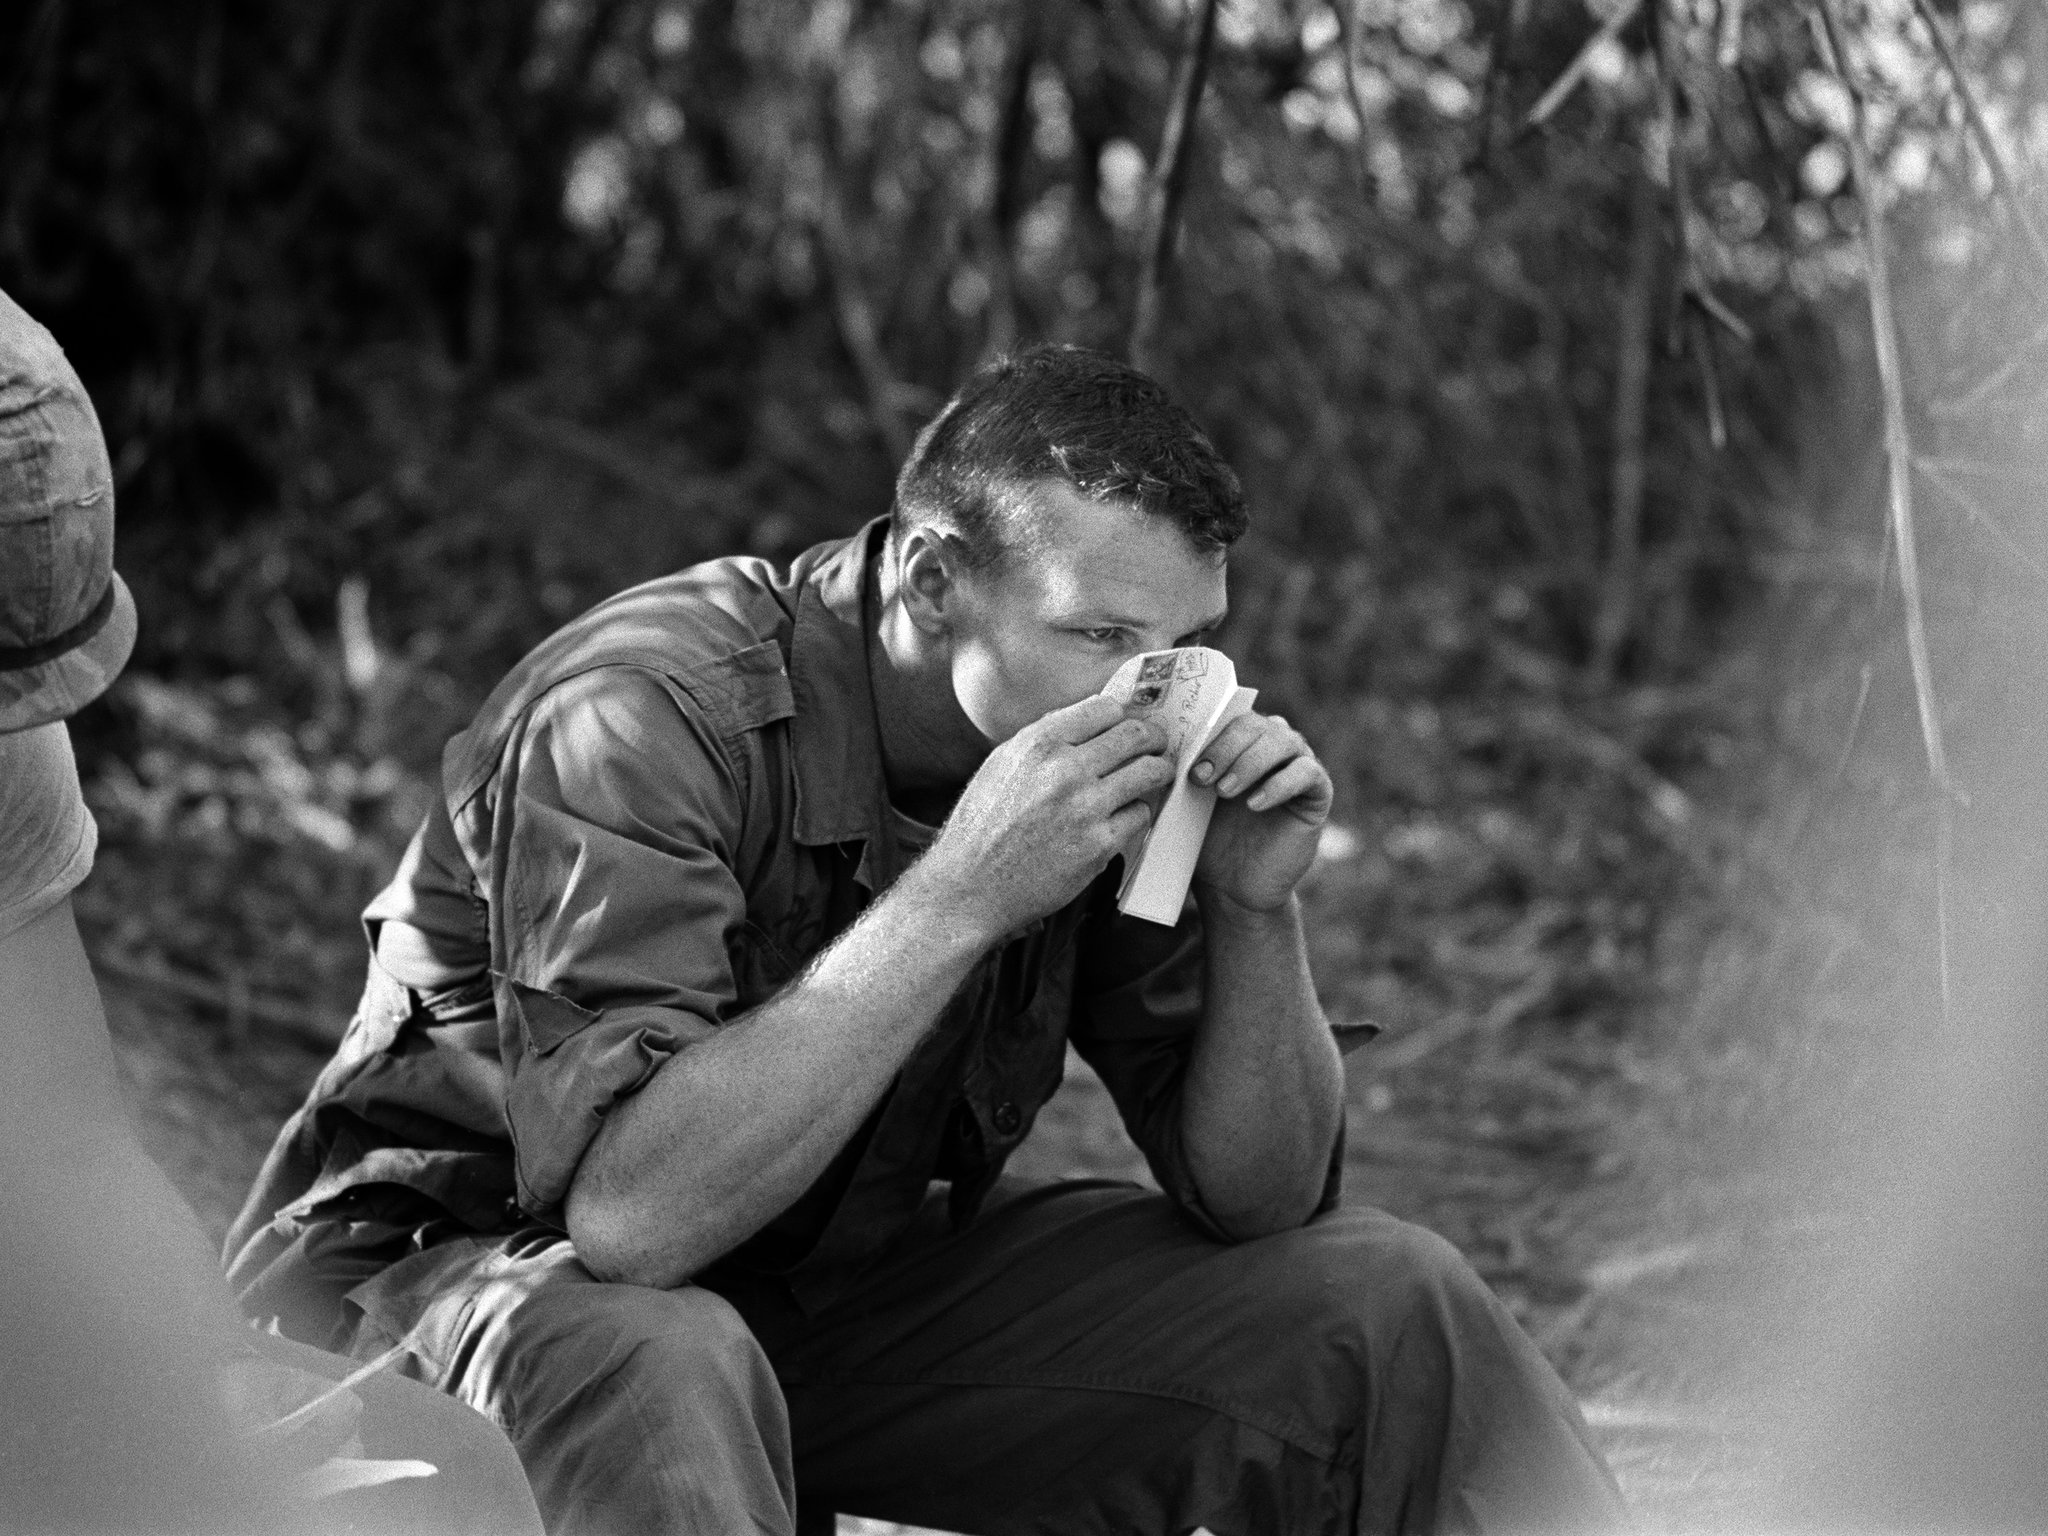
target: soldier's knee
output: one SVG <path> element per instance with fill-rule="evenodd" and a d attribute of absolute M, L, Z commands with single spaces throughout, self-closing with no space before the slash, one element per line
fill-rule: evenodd
<path fill-rule="evenodd" d="M 572 1298 L 581 1314 L 579 1329 L 602 1341 L 621 1367 L 635 1373 L 690 1378 L 751 1379 L 765 1362 L 761 1349 L 737 1311 L 721 1297 L 696 1287 L 662 1290 L 624 1284 L 601 1283 L 584 1289 Z"/>
<path fill-rule="evenodd" d="M 592 1280 L 568 1268 L 508 1309 L 503 1346 L 491 1372 L 471 1371 L 466 1390 L 510 1431 L 552 1531 L 733 1530 L 754 1528 L 735 1512 L 735 1505 L 793 1507 L 786 1409 L 765 1354 L 736 1310 L 721 1298 L 690 1286 L 668 1291 Z"/>
<path fill-rule="evenodd" d="M 1366 1233 L 1367 1265 L 1371 1272 L 1386 1276 L 1389 1282 L 1404 1284 L 1427 1292 L 1462 1291 L 1484 1284 L 1459 1249 L 1441 1235 L 1420 1226 L 1381 1216 Z"/>
<path fill-rule="evenodd" d="M 552 1287 L 532 1296 L 519 1308 L 512 1329 L 511 1370 L 521 1379 L 513 1394 L 531 1401 L 561 1402 L 622 1393 L 636 1401 L 674 1405 L 724 1403 L 728 1412 L 753 1408 L 755 1399 L 776 1392 L 772 1371 L 761 1349 L 735 1308 L 715 1294 L 691 1286 L 668 1291 L 611 1282 Z"/>
<path fill-rule="evenodd" d="M 1343 1324 L 1370 1323 L 1377 1332 L 1396 1319 L 1399 1326 L 1447 1326 L 1473 1304 L 1490 1307 L 1490 1292 L 1457 1247 L 1436 1233 L 1374 1210 L 1335 1211 L 1293 1234 L 1296 1246 L 1287 1263 L 1299 1276 L 1307 1296 L 1329 1322 Z"/>

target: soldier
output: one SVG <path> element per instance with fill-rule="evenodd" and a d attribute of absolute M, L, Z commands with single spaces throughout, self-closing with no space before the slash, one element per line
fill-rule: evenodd
<path fill-rule="evenodd" d="M 365 997 L 342 1048 L 280 1140 L 229 1241 L 244 1304 L 306 1340 L 364 1355 L 413 1336 L 425 1377 L 507 1425 L 552 1531 L 790 1532 L 799 1503 L 972 1532 L 1604 1530 L 1623 1520 L 1619 1497 L 1559 1379 L 1449 1243 L 1341 1198 L 1343 1076 L 1310 980 L 1294 888 L 1311 863 L 1332 785 L 1307 743 L 1282 720 L 1249 713 L 1225 728 L 1190 772 L 1221 795 L 1181 923 L 1159 927 L 1117 913 L 1114 863 L 1171 777 L 1162 730 L 1096 695 L 1129 656 L 1198 642 L 1224 618 L 1227 550 L 1247 525 L 1239 484 L 1195 423 L 1148 378 L 1092 352 L 1043 346 L 980 370 L 919 437 L 888 515 L 777 570 L 756 559 L 721 559 L 633 589 L 568 625 L 521 662 L 445 752 L 440 793 L 392 883 L 365 912 L 373 954 Z M 1003 1166 L 1058 1083 L 1069 1041 L 1099 1072 L 1161 1187 L 1004 1179 Z"/>

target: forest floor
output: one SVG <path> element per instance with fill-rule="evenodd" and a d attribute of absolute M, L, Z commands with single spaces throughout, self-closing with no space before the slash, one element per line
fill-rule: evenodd
<path fill-rule="evenodd" d="M 1772 1460 L 1773 1299 L 1793 1276 L 1810 1293 L 1856 1238 L 1837 1193 L 1856 1180 L 1843 1096 L 1871 1047 L 1925 1006 L 1926 947 L 1907 700 L 1897 657 L 1856 647 L 1875 561 L 1798 563 L 1725 659 L 1687 686 L 1587 689 L 1516 635 L 1528 598 L 1511 586 L 1451 574 L 1364 594 L 1314 590 L 1319 576 L 1250 571 L 1241 611 L 1266 617 L 1226 639 L 1243 673 L 1306 730 L 1338 773 L 1340 806 L 1304 892 L 1316 978 L 1332 1018 L 1380 1022 L 1385 1033 L 1349 1058 L 1348 1192 L 1454 1240 L 1522 1321 L 1573 1389 L 1648 1529 L 1676 1532 L 1736 1523 Z M 343 583 L 332 630 L 311 633 L 283 598 L 239 613 L 256 628 L 246 672 L 185 678 L 136 670 L 81 738 L 103 855 L 78 904 L 145 1140 L 216 1236 L 226 1228 L 270 1140 L 338 1038 L 361 978 L 360 907 L 387 875 L 427 796 L 439 747 L 489 681 L 489 667 L 403 615 L 372 633 L 363 592 Z M 1078 1064 L 1013 1166 L 1026 1174 L 1144 1176 L 1099 1084 Z M 1318 674 L 1313 613 L 1368 606 L 1361 666 Z M 526 622 L 544 629 L 576 603 L 556 593 Z"/>

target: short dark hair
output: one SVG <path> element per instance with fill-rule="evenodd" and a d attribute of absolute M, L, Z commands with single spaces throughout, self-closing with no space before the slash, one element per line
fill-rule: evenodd
<path fill-rule="evenodd" d="M 891 534 L 899 538 L 916 526 L 932 526 L 956 538 L 970 566 L 988 566 L 1016 545 L 1016 493 L 1035 483 L 1058 479 L 1093 501 L 1121 500 L 1173 520 L 1199 550 L 1219 554 L 1244 534 L 1249 520 L 1239 480 L 1189 413 L 1147 375 L 1107 355 L 1075 346 L 1043 344 L 1030 347 L 980 367 L 919 435 L 897 479 Z"/>

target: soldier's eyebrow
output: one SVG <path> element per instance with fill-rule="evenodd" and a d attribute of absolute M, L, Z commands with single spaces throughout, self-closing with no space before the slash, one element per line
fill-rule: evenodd
<path fill-rule="evenodd" d="M 1142 631 L 1156 621 L 1111 610 L 1082 609 L 1062 617 L 1061 622 L 1092 627 L 1119 627 Z M 1186 635 L 1202 633 L 1219 627 L 1228 615 L 1226 607 L 1182 632 Z"/>

